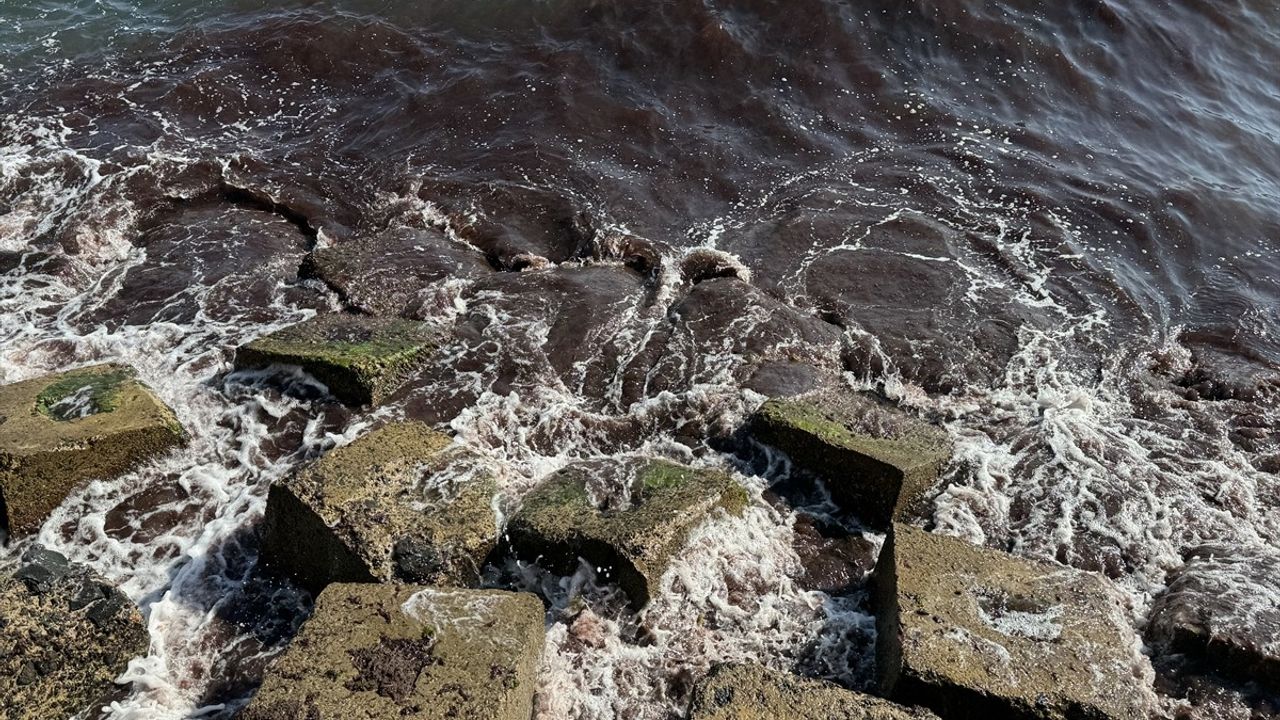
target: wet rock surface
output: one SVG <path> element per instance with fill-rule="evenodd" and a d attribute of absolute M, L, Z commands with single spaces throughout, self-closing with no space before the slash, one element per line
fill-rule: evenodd
<path fill-rule="evenodd" d="M 261 368 L 277 364 L 299 366 L 327 386 L 334 397 L 345 404 L 359 406 L 379 403 L 398 387 L 410 373 L 438 343 L 438 339 L 424 324 L 404 319 L 335 314 L 319 316 L 252 341 L 236 350 L 235 364 L 238 369 Z"/>
<path fill-rule="evenodd" d="M 928 494 L 951 455 L 951 441 L 945 431 L 916 418 L 871 395 L 840 388 L 818 390 L 805 395 L 767 401 L 752 420 L 754 437 L 787 453 L 796 464 L 824 478 L 834 499 L 871 526 L 883 527 L 892 520 L 924 513 Z"/>
<path fill-rule="evenodd" d="M 736 276 L 707 278 L 693 285 L 668 309 L 666 326 L 653 333 L 627 374 L 628 386 L 641 390 L 640 395 L 663 391 L 683 391 L 696 382 L 728 381 L 727 369 L 731 367 L 737 372 L 734 381 L 745 381 L 760 367 L 779 364 L 805 365 L 835 372 L 839 367 L 840 330 L 815 316 L 792 307 Z"/>
<path fill-rule="evenodd" d="M 334 450 L 270 489 L 263 532 L 263 563 L 274 572 L 316 591 L 331 582 L 386 581 L 466 585 L 477 583 L 480 567 L 497 540 L 497 523 L 491 501 L 495 489 L 494 469 L 473 453 L 453 443 L 450 438 L 417 421 L 388 424 Z"/>
<path fill-rule="evenodd" d="M 562 573 L 571 575 L 582 558 L 595 567 L 603 580 L 618 583 L 636 608 L 646 604 L 673 555 L 681 548 L 691 530 L 716 510 L 739 514 L 748 502 L 746 492 L 724 473 L 686 467 L 663 460 L 631 458 L 618 460 L 577 462 L 553 474 L 527 496 L 507 526 L 505 534 L 510 553 Z"/>
<path fill-rule="evenodd" d="M 239 720 L 384 720 L 388 718 L 484 720 L 527 720 L 531 715 L 537 666 L 545 637 L 543 604 L 533 595 L 494 590 L 469 590 L 378 584 L 332 584 L 318 597 L 315 611 L 286 651 L 270 667 L 260 689 Z"/>
<path fill-rule="evenodd" d="M 264 310 L 274 291 L 294 279 L 309 242 L 294 224 L 272 212 L 209 198 L 178 203 L 176 207 L 158 209 L 156 219 L 148 222 L 135 241 L 146 253 L 139 263 L 127 263 L 113 271 L 108 280 L 119 285 L 118 291 L 107 301 L 79 320 L 86 331 L 100 326 L 143 325 L 154 322 L 178 323 L 205 322 L 244 322 L 268 320 L 272 315 Z M 295 288 L 286 292 L 294 302 L 307 303 L 306 294 Z"/>
<path fill-rule="evenodd" d="M 796 518 L 794 548 L 801 561 L 804 572 L 799 580 L 803 587 L 832 594 L 840 594 L 861 588 L 863 583 L 874 567 L 879 548 L 862 534 L 852 534 L 843 528 L 826 523 L 806 514 L 798 514 Z"/>
<path fill-rule="evenodd" d="M 0 717 L 4 720 L 48 720 L 70 717 L 110 701 L 124 690 L 111 681 L 125 671 L 130 659 L 148 653 L 148 635 L 136 606 L 125 596 L 87 569 L 39 545 L 26 550 L 14 574 L 0 578 Z"/>
<path fill-rule="evenodd" d="M 796 720 L 937 720 L 937 716 L 926 710 L 907 707 L 868 695 L 848 690 L 829 682 L 804 678 L 751 664 L 719 665 L 695 688 L 689 720 L 774 720 L 780 718 L 792 718 Z"/>
<path fill-rule="evenodd" d="M 598 407 L 608 407 L 622 398 L 631 403 L 636 397 L 617 398 L 616 378 L 623 364 L 632 356 L 629 323 L 645 312 L 644 279 L 637 273 L 624 267 L 599 265 L 531 269 L 518 273 L 495 273 L 472 284 L 462 296 L 469 309 L 455 332 L 467 342 L 473 353 L 464 366 L 469 370 L 490 360 L 496 345 L 502 350 L 495 368 L 497 388 L 508 388 L 528 383 L 531 368 L 547 367 L 555 375 L 556 383 L 581 393 L 582 398 Z M 503 347 L 506 333 L 516 333 L 521 341 L 511 347 Z"/>
<path fill-rule="evenodd" d="M 1013 556 L 901 524 L 893 524 L 874 577 L 877 616 L 877 659 L 880 690 L 890 697 L 923 704 L 950 718 L 1145 718 L 1154 707 L 1149 666 L 1129 625 L 1123 597 L 1098 575 Z"/>
<path fill-rule="evenodd" d="M 1199 670 L 1227 676 L 1238 682 L 1260 684 L 1273 693 L 1280 693 L 1280 552 L 1270 548 L 1208 545 L 1191 550 L 1185 566 L 1172 575 L 1167 589 L 1154 603 L 1146 633 L 1152 644 L 1164 654 L 1182 654 Z"/>
<path fill-rule="evenodd" d="M 181 444 L 187 436 L 172 411 L 134 377 L 131 367 L 105 363 L 0 387 L 0 528 L 15 536 L 32 533 L 77 485 L 90 479 L 115 477 L 138 463 Z"/>
<path fill-rule="evenodd" d="M 416 194 L 456 226 L 458 236 L 481 253 L 495 269 L 517 270 L 592 256 L 594 229 L 590 215 L 578 200 L 557 189 L 530 186 L 528 182 L 457 182 L 438 180 L 424 183 Z"/>
<path fill-rule="evenodd" d="M 338 292 L 348 307 L 372 314 L 409 315 L 424 303 L 432 303 L 430 290 L 436 283 L 451 279 L 458 281 L 477 277 L 492 271 L 482 255 L 461 241 L 452 240 L 439 229 L 399 227 L 376 236 L 349 241 L 314 250 L 303 265 L 302 275 L 319 279 Z"/>

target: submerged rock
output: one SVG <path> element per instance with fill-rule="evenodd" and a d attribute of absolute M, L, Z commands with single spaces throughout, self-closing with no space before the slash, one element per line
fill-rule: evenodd
<path fill-rule="evenodd" d="M 14 575 L 0 579 L 0 718 L 7 720 L 46 720 L 71 717 L 111 701 L 119 688 L 111 682 L 126 669 L 130 658 L 148 653 L 149 638 L 138 610 L 128 598 L 82 566 L 70 562 L 60 554 L 37 546 L 28 549 Z"/>
<path fill-rule="evenodd" d="M 527 720 L 531 716 L 537 669 L 545 638 L 543 606 L 535 595 L 494 590 L 467 590 L 379 584 L 333 584 L 320 594 L 314 612 L 287 650 L 269 667 L 260 689 L 239 720 L 385 720 L 390 718 L 414 720 Z"/>
<path fill-rule="evenodd" d="M 264 526 L 262 562 L 274 572 L 288 576 L 313 591 L 333 582 L 390 581 L 467 585 L 477 583 L 481 564 L 497 542 L 496 520 L 490 501 L 496 489 L 493 471 L 479 456 L 422 423 L 403 422 L 386 425 L 326 454 L 318 461 L 270 488 Z"/>
<path fill-rule="evenodd" d="M 797 465 L 826 479 L 832 498 L 868 523 L 879 528 L 894 520 L 921 513 L 941 470 L 951 456 L 952 446 L 946 431 L 913 417 L 873 396 L 841 388 L 820 391 L 792 398 L 766 401 L 752 421 L 756 438 L 787 453 Z"/>
<path fill-rule="evenodd" d="M 444 279 L 474 277 L 493 272 L 483 257 L 473 249 L 450 239 L 440 230 L 401 227 L 392 229 L 381 235 L 314 250 L 303 265 L 303 274 L 319 278 L 342 295 L 348 305 L 372 314 L 405 314 L 420 305 L 419 293 Z"/>
<path fill-rule="evenodd" d="M 331 394 L 346 405 L 360 406 L 379 403 L 398 387 L 406 377 L 438 344 L 438 337 L 423 323 L 391 317 L 376 317 L 339 314 L 319 316 L 259 338 L 237 349 L 234 363 L 238 369 L 261 368 L 275 364 L 299 366 L 327 386 Z"/>
<path fill-rule="evenodd" d="M 684 545 L 690 531 L 718 508 L 733 514 L 741 513 L 748 500 L 745 490 L 724 473 L 695 469 L 657 459 L 629 459 L 620 461 L 586 461 L 569 465 L 551 476 L 528 496 L 508 525 L 505 534 L 514 554 L 524 559 L 536 560 L 553 571 L 569 574 L 576 569 L 580 557 L 593 565 L 605 580 L 616 581 L 636 608 L 646 604 L 674 554 Z"/>
<path fill-rule="evenodd" d="M 557 189 L 534 187 L 526 183 L 457 181 L 424 178 L 418 195 L 446 218 L 457 237 L 482 253 L 492 268 L 511 271 L 586 258 L 593 254 L 596 229 L 586 206 L 573 197 Z"/>
<path fill-rule="evenodd" d="M 774 720 L 780 718 L 799 720 L 937 720 L 937 716 L 923 709 L 905 707 L 879 698 L 848 690 L 829 682 L 804 678 L 751 664 L 730 664 L 716 667 L 695 690 L 689 720 Z"/>
<path fill-rule="evenodd" d="M 796 513 L 793 545 L 804 572 L 796 580 L 805 590 L 818 590 L 831 595 L 844 594 L 860 587 L 874 566 L 879 548 L 874 542 L 861 534 L 852 534 L 841 528 L 823 523 L 811 515 Z"/>
<path fill-rule="evenodd" d="M 894 523 L 876 571 L 877 659 L 881 690 L 887 696 L 926 705 L 949 718 L 1124 719 L 1147 717 L 1152 705 L 1151 671 L 1126 618 L 1123 599 L 1101 576 L 1043 562 L 1028 560 Z"/>
<path fill-rule="evenodd" d="M 0 387 L 0 525 L 12 536 L 31 534 L 78 484 L 91 479 L 115 477 L 138 463 L 184 442 L 186 436 L 172 411 L 135 378 L 132 368 L 115 363 L 82 368 Z"/>
<path fill-rule="evenodd" d="M 1280 693 L 1280 552 L 1265 547 L 1236 547 L 1224 545 L 1208 545 L 1197 548 L 1190 553 L 1185 566 L 1173 575 L 1165 592 L 1156 600 L 1150 616 L 1148 635 L 1153 644 L 1166 652 L 1183 653 L 1219 674 L 1230 675 L 1244 682 L 1254 681 Z"/>

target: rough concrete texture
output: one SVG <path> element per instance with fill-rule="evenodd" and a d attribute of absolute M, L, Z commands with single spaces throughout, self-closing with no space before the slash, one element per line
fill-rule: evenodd
<path fill-rule="evenodd" d="M 261 368 L 275 364 L 299 366 L 328 387 L 331 394 L 345 405 L 361 406 L 379 403 L 398 387 L 410 373 L 437 344 L 438 340 L 426 324 L 393 317 L 378 317 L 328 313 L 259 338 L 237 349 L 234 363 L 238 369 Z"/>
<path fill-rule="evenodd" d="M 1130 719 L 1147 717 L 1154 701 L 1153 674 L 1129 622 L 1124 600 L 1102 576 L 1013 556 L 895 523 L 876 570 L 877 660 L 881 692 L 891 698 L 927 706 L 949 720 L 971 718 Z"/>
<path fill-rule="evenodd" d="M 333 584 L 320 595 L 313 614 L 286 651 L 268 669 L 262 686 L 238 720 L 530 720 L 537 670 L 545 638 L 543 605 L 534 595 L 493 590 L 467 590 L 381 584 Z"/>
<path fill-rule="evenodd" d="M 1241 547 L 1222 545 L 1205 545 L 1188 553 L 1186 565 L 1171 576 L 1167 589 L 1156 601 L 1150 615 L 1148 635 L 1152 643 L 1164 653 L 1184 653 L 1216 672 L 1233 676 L 1242 682 L 1254 681 L 1280 692 L 1280 551 L 1261 546 Z"/>
<path fill-rule="evenodd" d="M 513 554 L 528 560 L 537 560 L 546 568 L 566 574 L 574 572 L 581 557 L 600 570 L 601 579 L 618 582 L 636 608 L 645 605 L 674 554 L 684 545 L 690 531 L 718 508 L 739 515 L 748 500 L 744 489 L 723 473 L 695 469 L 656 459 L 634 458 L 623 460 L 577 462 L 557 472 L 526 497 L 523 504 L 507 525 L 506 536 Z"/>
<path fill-rule="evenodd" d="M 824 477 L 834 499 L 873 527 L 885 527 L 891 520 L 911 517 L 923 512 L 940 471 L 951 457 L 952 445 L 947 432 L 914 417 L 872 395 L 834 387 L 787 399 L 773 399 L 764 404 L 753 419 L 753 432 L 758 439 L 787 453 L 797 465 Z"/>
<path fill-rule="evenodd" d="M 398 422 L 381 427 L 330 453 L 270 489 L 264 526 L 263 563 L 276 573 L 288 576 L 314 591 L 330 582 L 399 581 L 436 584 L 471 585 L 478 582 L 480 567 L 497 541 L 497 523 L 491 500 L 496 489 L 494 471 L 480 456 L 454 443 L 449 437 L 419 422 Z"/>
<path fill-rule="evenodd" d="M 754 665 L 734 665 L 717 666 L 695 690 L 689 720 L 867 720 L 937 720 L 937 716 L 927 710 L 906 707 L 879 698 L 848 690 L 829 682 L 804 678 Z"/>
<path fill-rule="evenodd" d="M 0 387 L 0 523 L 13 537 L 32 533 L 77 485 L 91 479 L 115 477 L 142 461 L 183 443 L 186 435 L 172 412 L 134 377 L 132 369 L 122 365 L 104 363 Z"/>
<path fill-rule="evenodd" d="M 0 720 L 59 720 L 97 707 L 115 698 L 121 688 L 111 681 L 125 671 L 130 659 L 147 653 L 149 641 L 139 613 L 130 600 L 82 566 L 72 564 L 61 555 L 37 546 L 26 550 L 15 574 L 0 579 Z"/>

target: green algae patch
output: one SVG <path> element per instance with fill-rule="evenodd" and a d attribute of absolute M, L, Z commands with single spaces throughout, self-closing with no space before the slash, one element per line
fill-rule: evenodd
<path fill-rule="evenodd" d="M 39 393 L 35 403 L 37 411 L 56 420 L 68 421 L 94 414 L 114 411 L 119 405 L 120 390 L 135 378 L 128 368 L 117 366 L 110 370 L 98 372 L 91 368 L 66 373 Z"/>
<path fill-rule="evenodd" d="M 521 558 L 539 562 L 550 570 L 566 574 L 574 572 L 581 557 L 599 569 L 604 580 L 616 581 L 636 608 L 646 604 L 674 554 L 684 546 L 690 532 L 717 510 L 740 515 L 749 500 L 745 490 L 724 473 L 686 467 L 662 460 L 642 458 L 619 461 L 588 461 L 575 463 L 555 473 L 528 495 L 505 529 L 509 552 Z"/>
<path fill-rule="evenodd" d="M 316 592 L 330 582 L 396 581 L 470 586 L 478 582 L 481 566 L 497 541 L 497 521 L 491 502 L 496 489 L 495 469 L 479 455 L 458 445 L 447 436 L 420 422 L 396 422 L 383 426 L 328 454 L 269 489 L 262 553 L 264 566 Z"/>
<path fill-rule="evenodd" d="M 537 669 L 545 641 L 544 608 L 535 595 L 497 590 L 474 590 L 406 585 L 337 583 L 329 586 L 317 599 L 315 610 L 286 651 L 267 669 L 261 688 L 239 717 L 243 720 L 313 720 L 320 717 L 347 720 L 382 720 L 387 717 L 414 720 L 527 720 L 532 716 Z"/>
<path fill-rule="evenodd" d="M 783 717 L 792 720 L 938 720 L 937 716 L 927 710 L 899 705 L 880 698 L 848 690 L 830 682 L 800 677 L 751 664 L 719 665 L 695 688 L 689 720 L 776 720 Z"/>
<path fill-rule="evenodd" d="M 834 499 L 873 527 L 884 528 L 891 520 L 914 517 L 924 511 L 941 470 L 951 457 L 952 445 L 947 432 L 910 415 L 869 394 L 837 389 L 766 402 L 752 419 L 754 437 L 787 453 L 797 465 L 825 479 Z"/>
<path fill-rule="evenodd" d="M 1130 623 L 1125 598 L 1101 576 L 1049 563 L 1025 559 L 896 523 L 885 544 L 874 578 L 877 619 L 877 669 L 881 694 L 932 708 L 949 718 L 1000 718 L 1045 720 L 1146 718 L 1153 707 L 1152 672 Z"/>
<path fill-rule="evenodd" d="M 0 523 L 13 537 L 33 533 L 74 488 L 85 481 L 119 476 L 138 463 L 184 443 L 187 436 L 172 411 L 135 377 L 132 369 L 116 363 L 92 366 L 0 387 L 0 481 Z"/>
<path fill-rule="evenodd" d="M 14 574 L 0 578 L 0 718 L 7 720 L 44 720 L 95 715 L 97 708 L 115 699 L 121 688 L 111 681 L 125 671 L 131 658 L 147 654 L 149 639 L 140 614 L 129 599 L 86 568 L 38 545 L 26 550 Z"/>
<path fill-rule="evenodd" d="M 361 406 L 380 403 L 404 381 L 438 345 L 438 338 L 426 324 L 394 317 L 378 317 L 341 314 L 319 316 L 260 338 L 238 348 L 234 365 L 240 369 L 261 368 L 276 364 L 298 366 L 326 385 L 333 396 L 346 405 Z"/>

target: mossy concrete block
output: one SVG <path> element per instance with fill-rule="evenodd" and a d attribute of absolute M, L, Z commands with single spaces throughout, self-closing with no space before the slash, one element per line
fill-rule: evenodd
<path fill-rule="evenodd" d="M 449 437 L 420 422 L 398 422 L 383 426 L 330 453 L 270 488 L 265 520 L 262 558 L 266 567 L 314 591 L 331 582 L 401 581 L 419 583 L 469 585 L 477 583 L 481 566 L 497 541 L 497 521 L 491 501 L 496 490 L 495 470 L 481 456 L 453 442 Z"/>
<path fill-rule="evenodd" d="M 767 401 L 753 418 L 754 437 L 785 452 L 799 466 L 824 478 L 834 499 L 873 527 L 885 527 L 890 521 L 923 514 L 941 469 L 951 458 L 952 444 L 946 431 L 910 415 L 871 394 L 855 392 L 841 388 Z"/>
<path fill-rule="evenodd" d="M 1146 718 L 1153 705 L 1152 674 L 1125 611 L 1125 601 L 1102 576 L 1018 557 L 896 523 L 882 552 L 874 580 L 877 615 L 877 667 L 882 695 L 927 706 L 950 720 L 993 717 L 1042 720 Z"/>
<path fill-rule="evenodd" d="M 535 595 L 494 590 L 470 590 L 381 584 L 331 584 L 318 598 L 315 611 L 286 651 L 269 666 L 260 690 L 238 718 L 248 720 L 527 720 L 531 717 L 537 670 L 545 640 L 544 607 Z"/>
<path fill-rule="evenodd" d="M 329 314 L 319 316 L 257 339 L 239 348 L 235 356 L 235 366 L 240 369 L 260 368 L 276 364 L 298 366 L 326 385 L 332 395 L 345 405 L 362 406 L 379 403 L 398 387 L 438 344 L 438 336 L 423 323 L 392 317 L 378 317 L 343 314 Z"/>
<path fill-rule="evenodd" d="M 183 443 L 187 437 L 172 411 L 134 377 L 133 369 L 115 363 L 82 368 L 0 387 L 0 523 L 13 537 L 36 532 L 47 517 L 75 487 L 86 480 L 115 477 L 142 461 Z"/>
<path fill-rule="evenodd" d="M 529 495 L 507 526 L 506 538 L 514 554 L 565 575 L 574 572 L 581 557 L 598 569 L 605 580 L 616 581 L 636 608 L 646 604 L 674 554 L 684 545 L 691 530 L 717 509 L 740 515 L 748 500 L 745 490 L 727 475 L 719 472 L 695 469 L 662 460 L 630 459 L 621 461 L 589 461 L 574 463 L 555 473 Z"/>
<path fill-rule="evenodd" d="M 716 667 L 695 689 L 689 720 L 778 720 L 784 718 L 791 720 L 938 720 L 937 716 L 927 710 L 899 705 L 880 698 L 848 690 L 829 682 L 804 678 L 751 664 L 731 664 Z"/>
<path fill-rule="evenodd" d="M 1186 564 L 1170 577 L 1166 591 L 1155 600 L 1146 634 L 1161 652 L 1183 654 L 1220 674 L 1258 683 L 1280 693 L 1280 551 L 1268 547 L 1216 544 L 1197 547 L 1188 554 Z"/>
<path fill-rule="evenodd" d="M 84 567 L 69 562 L 62 555 L 37 546 L 28 549 L 14 574 L 0 580 L 0 720 L 46 720 L 68 718 L 116 699 L 122 689 L 112 681 L 125 671 L 131 658 L 147 654 L 149 639 L 138 610 L 129 599 Z"/>

